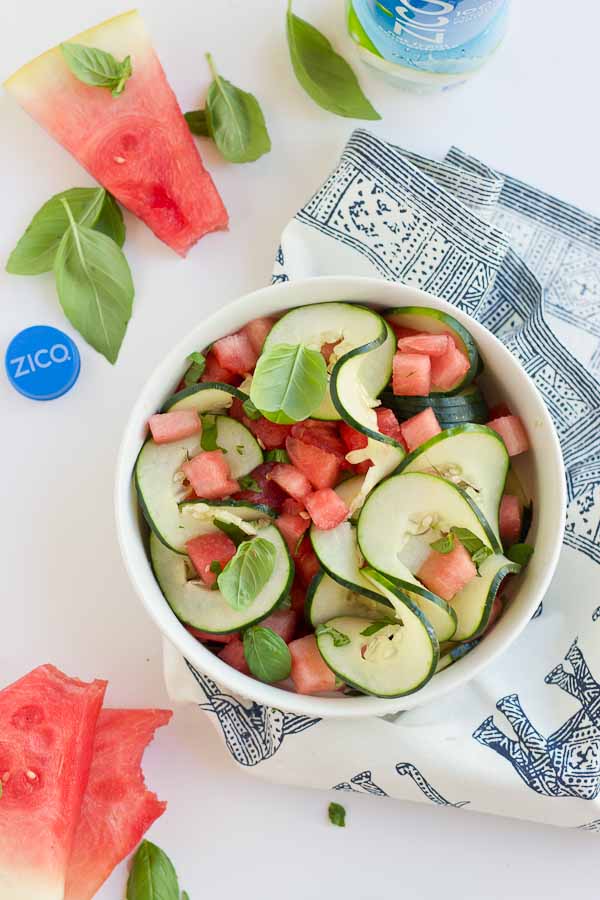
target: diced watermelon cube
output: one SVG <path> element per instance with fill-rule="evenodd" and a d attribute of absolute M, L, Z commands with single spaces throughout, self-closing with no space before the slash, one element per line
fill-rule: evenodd
<path fill-rule="evenodd" d="M 498 418 L 488 422 L 487 427 L 491 428 L 501 436 L 504 442 L 509 455 L 512 457 L 529 450 L 529 440 L 521 419 L 517 416 L 513 415 Z"/>
<path fill-rule="evenodd" d="M 399 423 L 396 416 L 393 411 L 384 407 L 380 407 L 376 409 L 378 430 L 381 433 L 392 438 L 405 447 L 406 446 Z"/>
<path fill-rule="evenodd" d="M 521 503 L 518 497 L 506 493 L 502 498 L 499 509 L 499 526 L 500 536 L 504 547 L 506 548 L 519 541 L 522 525 L 522 510 Z"/>
<path fill-rule="evenodd" d="M 466 356 L 458 349 L 453 341 L 449 341 L 448 348 L 444 354 L 440 356 L 431 358 L 431 380 L 432 386 L 442 391 L 453 389 L 469 369 L 470 363 Z"/>
<path fill-rule="evenodd" d="M 297 613 L 299 617 L 303 617 L 304 613 L 306 597 L 306 587 L 296 578 L 293 583 L 290 594 L 291 602 L 291 608 Z"/>
<path fill-rule="evenodd" d="M 398 339 L 398 349 L 403 352 L 425 354 L 431 357 L 438 357 L 442 356 L 447 352 L 451 342 L 447 334 L 431 334 L 423 333 Z"/>
<path fill-rule="evenodd" d="M 297 515 L 281 514 L 276 521 L 276 525 L 286 541 L 289 550 L 291 554 L 295 554 L 299 543 L 303 535 L 310 525 L 310 520 Z"/>
<path fill-rule="evenodd" d="M 427 408 L 414 416 L 401 423 L 400 427 L 402 435 L 409 452 L 411 452 L 432 437 L 441 432 L 441 428 L 436 416 L 431 407 Z"/>
<path fill-rule="evenodd" d="M 305 510 L 304 504 L 288 496 L 283 503 L 281 510 L 282 514 L 293 515 L 299 515 L 304 512 L 304 518 L 309 518 Z"/>
<path fill-rule="evenodd" d="M 247 335 L 239 332 L 220 339 L 213 344 L 212 350 L 220 366 L 240 375 L 245 375 L 253 371 L 259 354 L 254 349 Z"/>
<path fill-rule="evenodd" d="M 210 567 L 213 562 L 219 563 L 222 569 L 236 553 L 236 546 L 230 538 L 221 531 L 201 535 L 185 543 L 186 550 L 200 578 L 209 586 L 214 585 L 218 574 L 211 571 Z"/>
<path fill-rule="evenodd" d="M 260 317 L 251 321 L 245 325 L 242 331 L 248 338 L 253 349 L 257 355 L 261 354 L 264 343 L 276 320 L 270 317 Z"/>
<path fill-rule="evenodd" d="M 245 424 L 246 415 L 244 411 L 242 402 L 238 397 L 234 397 L 231 405 L 228 411 L 229 416 Z"/>
<path fill-rule="evenodd" d="M 341 465 L 339 456 L 328 452 L 318 447 L 300 440 L 290 435 L 286 441 L 286 449 L 293 464 L 304 473 L 313 486 L 317 489 L 335 486 L 339 476 Z"/>
<path fill-rule="evenodd" d="M 311 694 L 335 690 L 336 677 L 324 661 L 318 649 L 316 639 L 313 634 L 311 634 L 293 641 L 288 645 L 292 659 L 291 676 L 296 691 L 301 694 Z"/>
<path fill-rule="evenodd" d="M 263 417 L 256 420 L 252 420 L 246 417 L 243 420 L 245 426 L 249 428 L 255 436 L 262 444 L 266 450 L 279 449 L 284 448 L 286 439 L 291 431 L 291 426 L 272 422 Z"/>
<path fill-rule="evenodd" d="M 222 451 L 216 450 L 202 452 L 183 465 L 182 470 L 189 481 L 197 497 L 205 499 L 221 499 L 229 496 L 239 490 L 239 483 L 231 479 L 229 465 Z"/>
<path fill-rule="evenodd" d="M 201 642 L 209 642 L 227 644 L 234 640 L 239 639 L 239 632 L 234 632 L 227 634 L 215 634 L 201 631 L 191 626 L 186 626 L 186 629 Z"/>
<path fill-rule="evenodd" d="M 467 549 L 455 538 L 453 548 L 449 553 L 443 554 L 432 549 L 416 574 L 418 579 L 430 590 L 447 601 L 451 600 L 469 581 L 477 575 L 477 570 Z"/>
<path fill-rule="evenodd" d="M 306 507 L 309 514 L 316 527 L 322 530 L 329 530 L 334 528 L 346 519 L 349 514 L 349 509 L 342 499 L 330 488 L 322 489 L 310 494 L 305 501 Z"/>
<path fill-rule="evenodd" d="M 291 433 L 292 437 L 311 445 L 319 448 L 329 453 L 333 453 L 341 459 L 345 456 L 345 447 L 343 442 L 338 435 L 335 423 L 330 423 L 307 420 L 296 424 L 291 429 Z"/>
<path fill-rule="evenodd" d="M 276 464 L 270 474 L 270 479 L 274 481 L 294 499 L 303 502 L 305 497 L 312 492 L 312 487 L 310 482 L 306 476 L 297 468 L 290 464 L 283 463 Z"/>
<path fill-rule="evenodd" d="M 235 669 L 246 675 L 251 675 L 250 670 L 246 661 L 242 640 L 236 639 L 225 645 L 223 649 L 218 653 L 218 657 Z"/>
<path fill-rule="evenodd" d="M 415 329 L 410 328 L 400 325 L 399 325 L 392 321 L 388 321 L 388 323 L 394 332 L 397 339 L 400 339 L 416 335 L 420 333 Z"/>
<path fill-rule="evenodd" d="M 320 569 L 320 565 L 317 557 L 312 548 L 312 545 L 309 538 L 305 537 L 295 557 L 296 572 L 301 583 L 307 587 Z"/>
<path fill-rule="evenodd" d="M 339 427 L 342 440 L 346 447 L 347 452 L 365 448 L 367 446 L 368 442 L 367 436 L 353 428 L 345 422 L 341 422 Z"/>
<path fill-rule="evenodd" d="M 245 490 L 235 494 L 235 499 L 243 500 L 255 504 L 261 504 L 266 505 L 277 511 L 281 510 L 282 505 L 287 495 L 279 486 L 268 477 L 276 464 L 272 462 L 261 464 L 250 473 L 250 477 L 258 484 L 258 490 Z"/>
<path fill-rule="evenodd" d="M 490 420 L 512 415 L 512 413 L 508 405 L 504 402 L 500 402 L 489 408 L 489 414 Z"/>
<path fill-rule="evenodd" d="M 212 350 L 206 355 L 206 363 L 204 372 L 201 378 L 201 382 L 214 382 L 232 384 L 238 384 L 240 381 L 240 377 L 232 371 L 221 366 Z"/>
<path fill-rule="evenodd" d="M 197 411 L 192 409 L 183 409 L 160 414 L 160 413 L 151 416 L 148 423 L 154 442 L 160 444 L 181 440 L 191 436 L 201 431 L 201 423 Z"/>
<path fill-rule="evenodd" d="M 404 396 L 428 396 L 431 386 L 431 361 L 430 357 L 422 354 L 398 352 L 394 355 L 392 383 L 394 394 Z"/>
<path fill-rule="evenodd" d="M 260 627 L 269 628 L 276 633 L 288 644 L 293 639 L 296 628 L 297 620 L 297 613 L 291 608 L 286 609 L 279 609 L 272 613 L 265 619 L 259 623 Z"/>

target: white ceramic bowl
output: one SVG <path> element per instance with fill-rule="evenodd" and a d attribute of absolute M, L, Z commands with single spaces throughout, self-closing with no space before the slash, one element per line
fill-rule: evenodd
<path fill-rule="evenodd" d="M 119 453 L 116 481 L 116 521 L 121 550 L 129 576 L 144 605 L 163 635 L 198 669 L 230 691 L 264 704 L 313 717 L 358 717 L 379 716 L 414 707 L 439 698 L 474 677 L 508 648 L 527 624 L 550 584 L 561 548 L 565 508 L 564 471 L 560 447 L 551 418 L 536 387 L 506 348 L 485 328 L 444 301 L 410 287 L 369 278 L 345 277 L 323 277 L 269 286 L 229 304 L 194 327 L 151 374 L 129 418 Z M 513 582 L 514 596 L 501 620 L 475 649 L 430 680 L 423 689 L 404 698 L 382 699 L 371 697 L 325 697 L 300 695 L 251 679 L 224 663 L 189 634 L 168 606 L 153 575 L 146 550 L 146 528 L 140 515 L 131 476 L 135 460 L 146 433 L 146 421 L 163 403 L 181 379 L 189 353 L 243 326 L 248 320 L 306 304 L 337 300 L 367 303 L 378 309 L 407 305 L 430 306 L 452 314 L 469 329 L 477 343 L 485 364 L 485 392 L 492 401 L 502 398 L 527 425 L 532 451 L 515 460 L 521 479 L 534 502 L 533 538 L 535 553 L 525 573 Z"/>

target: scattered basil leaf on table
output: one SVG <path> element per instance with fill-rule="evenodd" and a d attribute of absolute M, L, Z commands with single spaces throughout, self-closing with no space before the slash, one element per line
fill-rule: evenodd
<path fill-rule="evenodd" d="M 69 220 L 62 200 L 66 200 L 76 222 L 106 234 L 122 246 L 125 238 L 125 229 L 121 212 L 111 195 L 102 188 L 73 188 L 56 194 L 41 207 L 32 220 L 9 257 L 5 270 L 11 274 L 28 275 L 41 274 L 52 270 L 57 250 L 63 235 L 69 227 Z M 118 222 L 120 216 L 120 227 Z"/>
<path fill-rule="evenodd" d="M 262 416 L 261 412 L 257 409 L 249 398 L 242 404 L 244 412 L 249 419 L 254 420 L 259 420 Z"/>
<path fill-rule="evenodd" d="M 324 358 L 319 351 L 310 349 L 301 344 L 296 345 L 280 344 L 269 349 L 260 356 L 255 369 L 250 392 L 251 400 L 267 419 L 276 423 L 289 424 L 305 419 L 318 408 L 327 390 L 327 372 Z"/>
<path fill-rule="evenodd" d="M 248 666 L 252 674 L 263 682 L 271 683 L 283 680 L 289 676 L 291 671 L 291 654 L 284 640 L 276 633 L 272 629 L 260 626 L 251 626 L 244 631 L 243 639 L 244 653 Z"/>
<path fill-rule="evenodd" d="M 363 93 L 356 76 L 347 62 L 335 52 L 328 39 L 310 24 L 293 13 L 291 0 L 288 0 L 287 17 L 287 37 L 291 60 L 296 77 L 303 88 L 316 103 L 326 110 L 341 116 L 360 119 L 376 120 L 381 118 Z"/>
<path fill-rule="evenodd" d="M 166 853 L 150 841 L 144 840 L 139 846 L 133 858 L 132 865 L 127 883 L 126 896 L 127 900 L 180 900 L 180 892 L 177 875 L 173 865 Z"/>
<path fill-rule="evenodd" d="M 192 352 L 188 357 L 191 363 L 189 367 L 186 371 L 183 378 L 184 384 L 188 387 L 198 382 L 204 373 L 206 364 L 205 356 L 198 352 Z"/>
<path fill-rule="evenodd" d="M 524 567 L 528 564 L 534 552 L 534 547 L 526 543 L 516 543 L 507 550 L 506 555 L 508 559 Z"/>
<path fill-rule="evenodd" d="M 252 540 L 248 540 L 240 544 L 234 557 L 228 562 L 223 571 L 218 577 L 219 588 L 225 599 L 233 609 L 240 610 L 245 609 L 252 604 L 271 577 L 275 568 L 276 550 L 271 542 L 263 538 L 258 537 Z"/>
<path fill-rule="evenodd" d="M 360 632 L 361 636 L 369 637 L 375 634 L 382 629 L 387 626 L 397 624 L 391 620 L 382 620 L 380 621 L 374 622 L 367 626 L 364 630 Z"/>
<path fill-rule="evenodd" d="M 327 635 L 331 637 L 335 647 L 340 647 L 345 646 L 350 643 L 350 638 L 344 633 L 335 628 L 325 624 L 318 624 L 315 630 L 316 636 Z"/>
<path fill-rule="evenodd" d="M 265 457 L 265 462 L 271 462 L 288 464 L 290 463 L 290 459 L 287 453 L 284 449 L 275 449 L 266 452 Z"/>
<path fill-rule="evenodd" d="M 198 136 L 211 137 L 208 122 L 206 109 L 187 112 L 183 115 L 191 132 Z"/>
<path fill-rule="evenodd" d="M 117 97 L 124 91 L 127 80 L 132 76 L 132 67 L 130 55 L 120 62 L 110 53 L 100 49 L 75 43 L 64 43 L 59 46 L 63 56 L 69 68 L 78 80 L 90 86 L 105 88 L 111 90 L 113 97 Z"/>
<path fill-rule="evenodd" d="M 211 451 L 220 450 L 224 453 L 228 452 L 217 444 L 218 431 L 217 426 L 217 416 L 210 414 L 201 416 L 202 427 L 201 440 L 201 448 L 205 451 Z"/>
<path fill-rule="evenodd" d="M 127 260 L 116 243 L 105 235 L 75 222 L 67 201 L 62 199 L 69 221 L 69 226 L 60 243 L 54 262 L 54 270 L 59 301 L 69 321 L 96 350 L 101 353 L 112 363 L 116 361 L 132 310 L 134 288 Z"/>
<path fill-rule="evenodd" d="M 334 825 L 341 827 L 345 827 L 346 822 L 345 821 L 346 812 L 344 807 L 340 804 L 333 802 L 329 804 L 328 811 L 329 821 Z"/>
<path fill-rule="evenodd" d="M 451 552 L 454 546 L 454 534 L 450 532 L 430 544 L 430 549 L 442 554 L 447 554 Z"/>
<path fill-rule="evenodd" d="M 260 492 L 261 490 L 260 486 L 256 480 L 250 475 L 246 475 L 239 478 L 238 480 L 241 490 L 246 491 L 251 491 Z"/>

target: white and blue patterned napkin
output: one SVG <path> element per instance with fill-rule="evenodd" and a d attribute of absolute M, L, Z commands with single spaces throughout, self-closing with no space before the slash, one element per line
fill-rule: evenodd
<path fill-rule="evenodd" d="M 277 782 L 430 802 L 600 832 L 600 385 L 594 374 L 600 372 L 600 220 L 498 172 L 453 147 L 443 162 L 424 159 L 358 130 L 353 134 L 334 173 L 285 229 L 275 263 L 274 281 L 318 275 L 374 275 L 418 286 L 470 312 L 504 341 L 536 383 L 552 414 L 560 437 L 567 471 L 568 505 L 564 546 L 556 577 L 532 623 L 504 657 L 453 696 L 453 702 L 442 701 L 382 721 L 310 720 L 224 694 L 214 682 L 192 669 L 171 646 L 165 648 L 165 670 L 172 699 L 199 703 L 210 715 L 235 762 L 263 778 Z"/>

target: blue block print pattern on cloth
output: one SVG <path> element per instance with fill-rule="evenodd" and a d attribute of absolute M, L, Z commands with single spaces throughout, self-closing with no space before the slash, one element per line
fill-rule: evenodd
<path fill-rule="evenodd" d="M 469 804 L 469 801 L 450 802 L 426 779 L 418 768 L 412 764 L 404 762 L 396 764 L 396 770 L 399 776 L 403 776 L 408 775 L 426 798 L 432 802 L 440 805 L 461 808 Z"/>
<path fill-rule="evenodd" d="M 474 733 L 474 738 L 506 759 L 525 783 L 537 793 L 550 797 L 575 797 L 592 800 L 600 793 L 600 685 L 593 676 L 575 641 L 564 658 L 571 664 L 572 672 L 566 671 L 561 663 L 546 676 L 545 683 L 558 686 L 576 699 L 580 705 L 580 709 L 547 738 L 540 734 L 521 707 L 518 695 L 514 694 L 501 698 L 496 705 L 509 722 L 516 736 L 516 740 L 508 737 L 496 725 L 491 717 L 484 721 Z"/>
<path fill-rule="evenodd" d="M 389 795 L 373 781 L 371 770 L 365 770 L 350 778 L 350 782 L 341 782 L 337 784 L 332 788 L 333 790 L 353 792 L 365 792 L 374 796 L 385 797 Z"/>
<path fill-rule="evenodd" d="M 297 734 L 317 724 L 319 719 L 285 713 L 275 708 L 262 706 L 253 702 L 246 704 L 234 697 L 223 693 L 213 681 L 200 673 L 188 663 L 188 668 L 206 696 L 206 703 L 200 704 L 202 708 L 216 715 L 229 751 L 239 764 L 245 766 L 254 766 L 273 756 L 280 748 L 284 739 L 288 735 Z"/>

